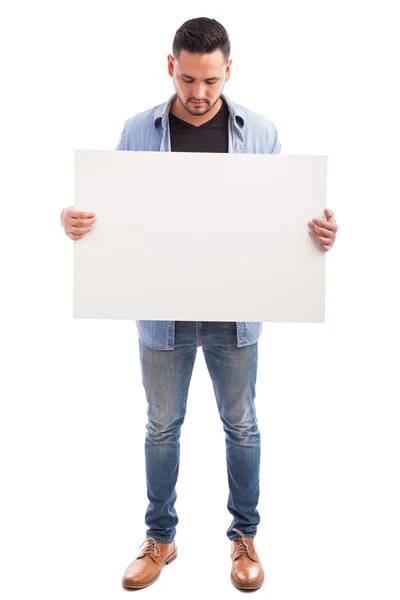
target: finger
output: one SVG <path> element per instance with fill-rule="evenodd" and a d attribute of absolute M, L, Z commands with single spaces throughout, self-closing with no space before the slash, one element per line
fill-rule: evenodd
<path fill-rule="evenodd" d="M 69 238 L 73 240 L 78 240 L 85 236 L 83 235 L 76 235 L 72 233 L 66 232 L 66 234 Z"/>
<path fill-rule="evenodd" d="M 336 222 L 328 221 L 323 221 L 319 219 L 313 219 L 312 222 L 314 225 L 314 229 L 316 229 L 315 225 L 316 226 L 324 228 L 325 230 L 329 230 L 335 232 L 337 231 L 338 227 Z"/>
<path fill-rule="evenodd" d="M 332 245 L 332 239 L 328 237 L 325 237 L 317 235 L 314 231 L 310 231 L 310 235 L 316 240 L 322 244 L 325 244 Z"/>
<path fill-rule="evenodd" d="M 321 227 L 314 225 L 314 226 L 311 230 L 318 235 L 321 235 L 327 237 L 331 239 L 335 239 L 336 234 L 335 231 L 327 229 L 323 227 Z"/>
<path fill-rule="evenodd" d="M 63 210 L 64 214 L 66 214 L 70 217 L 75 219 L 82 218 L 91 218 L 97 215 L 93 212 L 89 211 L 80 211 L 73 208 L 75 207 L 68 207 L 64 209 Z"/>
<path fill-rule="evenodd" d="M 332 231 L 336 231 L 338 227 L 336 222 L 326 221 L 325 221 L 318 219 L 314 219 L 310 221 L 308 221 L 308 223 L 309 227 L 314 228 L 317 226 L 332 230 Z"/>
<path fill-rule="evenodd" d="M 72 214 L 68 215 L 72 217 L 72 218 L 81 219 L 91 218 L 95 216 L 95 213 L 93 212 L 88 212 L 78 211 L 74 210 Z"/>
<path fill-rule="evenodd" d="M 76 235 L 83 235 L 88 232 L 92 230 L 94 228 L 93 226 L 91 227 L 82 228 L 73 226 L 70 226 L 65 230 Z"/>
<path fill-rule="evenodd" d="M 68 217 L 67 215 L 66 220 L 66 222 L 71 225 L 78 226 L 88 226 L 93 224 L 97 219 L 96 217 L 89 218 L 85 219 L 79 219 L 71 215 Z"/>
<path fill-rule="evenodd" d="M 327 244 L 325 245 L 332 245 L 332 240 L 329 238 L 328 238 L 321 236 L 316 236 L 315 240 L 316 239 L 321 245 Z"/>
<path fill-rule="evenodd" d="M 81 227 L 91 226 L 97 219 L 96 217 L 92 217 L 94 218 L 86 219 L 74 219 L 71 221 L 71 225 Z"/>
<path fill-rule="evenodd" d="M 313 218 L 311 222 L 312 223 L 316 224 L 316 225 L 325 227 L 330 228 L 334 230 L 337 226 L 337 224 L 335 220 L 331 221 L 322 220 L 317 218 Z"/>
<path fill-rule="evenodd" d="M 327 208 L 324 209 L 324 214 L 326 215 L 329 220 L 331 220 L 334 215 L 334 212 L 331 210 Z"/>
<path fill-rule="evenodd" d="M 329 251 L 330 250 L 332 246 L 330 245 L 323 245 L 322 247 L 325 251 Z"/>
<path fill-rule="evenodd" d="M 95 226 L 85 227 L 79 227 L 72 225 L 71 225 L 66 228 L 67 230 L 68 231 L 75 234 L 83 234 L 93 229 L 94 227 Z"/>

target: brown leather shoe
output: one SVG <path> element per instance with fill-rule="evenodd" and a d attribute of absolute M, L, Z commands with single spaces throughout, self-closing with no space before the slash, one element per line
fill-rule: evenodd
<path fill-rule="evenodd" d="M 264 572 L 261 563 L 254 547 L 254 542 L 252 538 L 245 537 L 243 533 L 237 529 L 232 529 L 240 534 L 241 538 L 237 540 L 231 540 L 231 552 L 232 564 L 231 579 L 233 584 L 240 589 L 258 589 L 263 584 L 264 578 Z"/>
<path fill-rule="evenodd" d="M 151 584 L 157 580 L 164 565 L 172 562 L 177 556 L 177 551 L 174 539 L 170 544 L 165 544 L 158 542 L 151 537 L 146 538 L 145 547 L 135 560 L 131 562 L 126 569 L 122 579 L 122 586 L 129 588 L 142 588 Z"/>

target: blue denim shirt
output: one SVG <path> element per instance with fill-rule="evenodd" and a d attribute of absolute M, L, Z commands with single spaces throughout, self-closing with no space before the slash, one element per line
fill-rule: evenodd
<path fill-rule="evenodd" d="M 228 152 L 247 153 L 279 154 L 281 150 L 281 145 L 275 125 L 265 117 L 235 103 L 222 93 L 222 97 L 226 102 L 229 110 L 228 131 Z M 169 126 L 169 112 L 171 103 L 176 97 L 175 92 L 166 102 L 131 117 L 125 123 L 116 150 L 141 151 L 171 151 L 171 144 Z M 173 350 L 175 342 L 175 321 L 136 320 L 139 338 L 143 344 L 153 349 L 164 350 Z M 255 343 L 259 340 L 262 330 L 262 322 L 236 322 L 237 328 L 237 346 L 241 347 Z"/>

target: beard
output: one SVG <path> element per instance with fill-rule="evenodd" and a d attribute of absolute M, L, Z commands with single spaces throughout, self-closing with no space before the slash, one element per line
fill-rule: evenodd
<path fill-rule="evenodd" d="M 188 113 L 194 116 L 203 116 L 208 112 L 214 107 L 221 97 L 222 91 L 221 93 L 211 105 L 208 100 L 203 100 L 204 104 L 196 108 L 196 107 L 190 103 L 194 98 L 189 97 L 187 102 L 184 102 L 177 93 L 177 97 L 181 104 Z"/>

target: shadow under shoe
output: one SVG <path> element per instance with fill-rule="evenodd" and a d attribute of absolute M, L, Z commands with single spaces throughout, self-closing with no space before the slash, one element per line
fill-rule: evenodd
<path fill-rule="evenodd" d="M 134 561 L 133 560 L 125 570 L 122 580 L 122 586 L 126 588 L 143 588 L 155 582 L 158 578 L 164 565 L 173 562 L 177 556 L 177 551 L 174 539 L 171 543 L 165 544 L 158 542 L 153 537 L 148 537 L 142 545 L 145 544 L 144 548 Z"/>
<path fill-rule="evenodd" d="M 264 571 L 254 546 L 254 542 L 253 538 L 247 538 L 239 529 L 232 529 L 240 534 L 241 538 L 237 540 L 231 540 L 231 556 L 232 560 L 231 581 L 238 589 L 253 590 L 258 589 L 264 583 Z"/>

